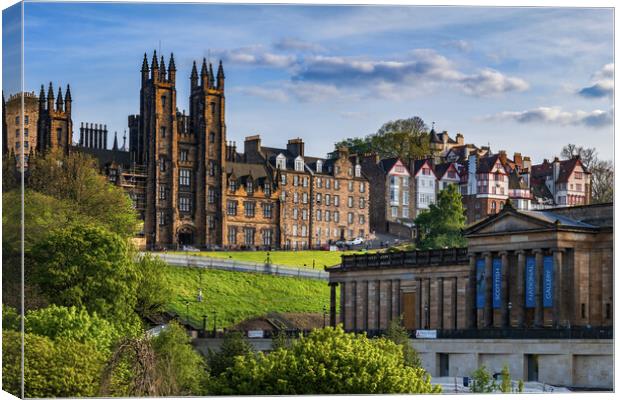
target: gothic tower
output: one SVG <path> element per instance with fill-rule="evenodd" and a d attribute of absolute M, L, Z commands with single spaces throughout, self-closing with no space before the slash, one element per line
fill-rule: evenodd
<path fill-rule="evenodd" d="M 69 84 L 63 98 L 61 88 L 59 85 L 56 102 L 54 105 L 54 89 L 52 83 L 50 82 L 46 99 L 44 87 L 42 84 L 39 99 L 39 116 L 37 134 L 37 151 L 42 152 L 51 148 L 62 148 L 67 154 L 72 143 L 72 125 L 71 112 L 72 100 Z"/>
<path fill-rule="evenodd" d="M 150 68 L 145 53 L 141 71 L 142 75 L 142 82 L 140 96 L 140 135 L 145 146 L 145 158 L 148 176 L 146 192 L 146 199 L 147 205 L 144 228 L 147 242 L 147 246 L 169 246 L 175 242 L 174 222 L 177 218 L 177 200 L 176 196 L 179 180 L 177 164 L 178 153 L 177 148 L 176 96 L 174 59 L 171 54 L 169 73 L 167 74 L 163 55 L 159 63 L 154 51 Z"/>
<path fill-rule="evenodd" d="M 225 172 L 226 132 L 225 120 L 224 73 L 221 61 L 218 68 L 217 77 L 214 77 L 213 68 L 211 64 L 207 67 L 207 61 L 203 59 L 199 81 L 195 61 L 190 78 L 191 93 L 190 98 L 190 129 L 195 135 L 198 153 L 197 162 L 196 187 L 196 223 L 199 228 L 198 233 L 199 245 L 213 245 L 222 243 L 223 225 L 224 221 L 223 214 L 225 207 L 224 191 L 225 180 L 223 176 Z"/>

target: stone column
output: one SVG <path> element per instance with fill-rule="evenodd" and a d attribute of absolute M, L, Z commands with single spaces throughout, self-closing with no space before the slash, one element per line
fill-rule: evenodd
<path fill-rule="evenodd" d="M 489 328 L 493 326 L 493 319 L 492 296 L 492 255 L 489 251 L 483 254 L 485 258 L 485 284 L 486 288 L 485 293 L 484 322 L 484 328 Z"/>
<path fill-rule="evenodd" d="M 543 286 L 543 253 L 542 249 L 535 249 L 533 252 L 535 256 L 536 270 L 536 292 L 535 297 L 536 303 L 534 323 L 535 327 L 543 327 L 543 298 L 542 294 Z"/>
<path fill-rule="evenodd" d="M 377 317 L 376 296 L 377 292 L 377 288 L 376 281 L 368 281 L 367 288 L 367 312 L 368 318 L 367 326 L 366 330 L 372 330 L 376 329 Z"/>
<path fill-rule="evenodd" d="M 357 310 L 356 321 L 357 319 L 356 329 L 360 330 L 367 330 L 368 324 L 368 312 L 367 303 L 368 285 L 368 281 L 364 280 L 365 281 L 359 281 L 357 285 L 357 297 L 356 295 Z"/>
<path fill-rule="evenodd" d="M 500 253 L 501 259 L 501 274 L 502 272 L 501 287 L 502 292 L 501 295 L 501 318 L 502 326 L 508 327 L 510 323 L 509 319 L 508 308 L 508 304 L 510 300 L 509 293 L 509 263 L 508 252 L 505 251 Z"/>
<path fill-rule="evenodd" d="M 357 318 L 357 283 L 358 282 L 354 281 L 346 284 L 349 289 L 349 294 L 348 299 L 351 303 L 350 313 L 349 311 L 346 316 L 352 321 L 350 325 L 352 330 L 356 330 L 358 325 Z"/>
<path fill-rule="evenodd" d="M 444 286 L 444 278 L 441 277 L 436 280 L 437 284 L 437 297 L 436 301 L 437 307 L 437 321 L 436 325 L 435 325 L 437 329 L 444 329 L 444 321 L 443 321 L 445 301 Z"/>
<path fill-rule="evenodd" d="M 465 321 L 464 325 L 459 324 L 459 329 L 466 328 L 473 328 L 477 327 L 477 316 L 478 312 L 476 306 L 477 287 L 476 276 L 476 254 L 470 254 L 469 259 L 469 278 L 465 290 L 461 291 L 461 285 L 459 285 L 459 296 L 457 304 L 459 317 L 456 318 L 460 321 L 462 317 Z"/>
<path fill-rule="evenodd" d="M 554 266 L 553 271 L 554 290 L 553 309 L 553 324 L 556 328 L 565 323 L 566 319 L 566 305 L 564 304 L 563 293 L 563 272 L 562 267 L 563 255 L 564 249 L 554 249 L 552 250 Z"/>
<path fill-rule="evenodd" d="M 457 307 L 458 285 L 458 278 L 454 277 L 451 281 L 451 292 L 452 292 L 450 309 L 451 307 L 451 320 L 450 324 L 446 329 L 457 329 L 458 320 L 459 320 Z M 461 318 L 466 314 L 464 313 Z"/>
<path fill-rule="evenodd" d="M 400 288 L 400 280 L 396 279 L 394 279 L 391 286 L 392 292 L 392 298 L 391 302 L 392 310 L 392 318 L 397 320 L 400 316 L 400 298 L 399 294 Z"/>
<path fill-rule="evenodd" d="M 339 283 L 335 282 L 329 282 L 330 290 L 330 326 L 335 327 L 336 325 L 336 289 Z"/>
<path fill-rule="evenodd" d="M 422 329 L 423 327 L 422 323 L 423 319 L 423 298 L 422 294 L 423 290 L 422 286 L 422 280 L 417 278 L 416 283 L 416 329 Z"/>
<path fill-rule="evenodd" d="M 379 329 L 387 329 L 391 318 L 391 303 L 392 295 L 391 284 L 391 280 L 382 280 L 380 286 L 380 303 L 379 307 L 380 311 L 379 325 Z"/>
<path fill-rule="evenodd" d="M 524 322 L 525 292 L 524 288 L 525 272 L 525 262 L 526 256 L 523 250 L 516 251 L 517 259 L 517 264 L 516 283 L 511 284 L 515 291 L 514 295 L 511 295 L 512 299 L 512 306 L 511 325 L 515 325 L 522 329 Z"/>

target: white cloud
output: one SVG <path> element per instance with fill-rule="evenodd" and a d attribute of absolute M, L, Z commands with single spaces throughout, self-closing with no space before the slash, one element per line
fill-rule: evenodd
<path fill-rule="evenodd" d="M 289 98 L 288 94 L 284 90 L 277 88 L 269 88 L 257 86 L 251 86 L 247 87 L 240 87 L 235 90 L 242 94 L 257 97 L 263 98 L 267 100 L 281 102 L 286 102 Z"/>
<path fill-rule="evenodd" d="M 591 85 L 578 90 L 578 94 L 583 97 L 595 98 L 612 97 L 614 93 L 614 64 L 610 63 L 603 66 L 600 70 L 593 74 L 591 81 Z"/>
<path fill-rule="evenodd" d="M 483 118 L 483 120 L 512 121 L 525 124 L 538 123 L 561 125 L 567 125 L 597 127 L 607 126 L 613 124 L 613 111 L 594 110 L 587 112 L 581 110 L 571 111 L 565 111 L 560 107 L 538 107 L 538 108 L 522 111 L 507 111 Z"/>
<path fill-rule="evenodd" d="M 461 89 L 464 93 L 475 96 L 488 96 L 508 92 L 523 91 L 529 88 L 529 84 L 523 79 L 505 75 L 498 71 L 490 69 L 483 69 L 471 74 L 466 74 L 458 70 L 449 59 L 429 49 L 417 49 L 409 53 L 407 59 L 401 60 L 377 60 L 346 57 L 324 56 L 315 56 L 307 58 L 299 67 L 293 79 L 301 81 L 327 82 L 339 86 L 347 86 L 354 87 L 380 85 L 384 86 L 397 85 L 389 88 L 398 90 L 407 91 L 413 86 L 422 84 L 437 83 L 452 84 Z"/>
<path fill-rule="evenodd" d="M 287 68 L 293 65 L 296 61 L 296 57 L 293 55 L 277 54 L 266 51 L 262 46 L 251 46 L 218 52 L 224 61 L 233 63 L 257 66 L 266 66 L 278 68 Z"/>

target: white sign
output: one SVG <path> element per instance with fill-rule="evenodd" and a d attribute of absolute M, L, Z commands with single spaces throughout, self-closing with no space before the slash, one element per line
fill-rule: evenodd
<path fill-rule="evenodd" d="M 249 330 L 248 333 L 248 338 L 263 338 L 264 336 L 264 331 L 262 330 Z"/>
<path fill-rule="evenodd" d="M 436 339 L 437 337 L 437 331 L 435 330 L 416 330 L 416 338 L 419 339 Z"/>

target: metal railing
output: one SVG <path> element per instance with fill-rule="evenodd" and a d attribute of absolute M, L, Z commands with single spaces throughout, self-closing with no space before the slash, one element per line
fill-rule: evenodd
<path fill-rule="evenodd" d="M 572 327 L 570 328 L 497 328 L 473 329 L 461 329 L 451 330 L 443 329 L 435 330 L 437 335 L 437 339 L 613 339 L 613 327 Z M 386 330 L 368 330 L 366 332 L 368 337 L 377 337 L 385 334 Z M 416 331 L 409 331 L 410 338 L 416 339 Z M 363 332 L 361 329 L 356 332 Z"/>
<path fill-rule="evenodd" d="M 387 253 L 374 253 L 354 255 L 346 255 L 342 256 L 341 269 L 353 268 L 376 267 L 405 266 L 449 265 L 452 264 L 465 264 L 469 261 L 467 248 L 449 248 L 451 249 L 406 251 Z"/>

